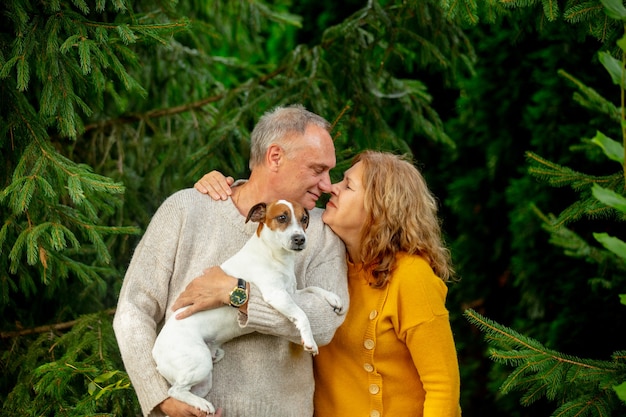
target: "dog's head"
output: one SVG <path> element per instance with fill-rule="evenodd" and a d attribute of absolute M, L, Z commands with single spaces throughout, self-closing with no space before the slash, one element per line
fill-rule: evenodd
<path fill-rule="evenodd" d="M 305 231 L 309 223 L 309 214 L 308 210 L 297 203 L 285 200 L 278 200 L 268 204 L 264 203 L 257 204 L 250 209 L 246 221 L 260 222 L 256 232 L 259 237 L 263 237 L 262 233 L 267 236 L 272 235 L 274 240 L 282 247 L 287 250 L 298 251 L 305 249 L 306 241 Z"/>

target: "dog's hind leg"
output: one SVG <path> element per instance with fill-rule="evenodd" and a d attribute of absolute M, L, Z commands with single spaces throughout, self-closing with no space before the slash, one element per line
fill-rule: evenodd
<path fill-rule="evenodd" d="M 200 396 L 191 392 L 199 385 L 192 387 L 188 385 L 184 385 L 174 384 L 168 391 L 169 396 L 178 400 L 186 403 L 200 410 L 210 414 L 215 413 L 215 408 L 211 402 Z M 202 391 L 205 392 L 205 386 L 202 386 Z M 200 385 L 204 385 L 207 381 Z"/>
<path fill-rule="evenodd" d="M 167 379 L 171 386 L 168 392 L 170 397 L 177 399 L 205 412 L 212 413 L 215 409 L 213 405 L 204 398 L 212 388 L 212 376 L 213 364 L 211 352 L 203 340 L 199 339 L 172 350 L 161 350 L 157 356 L 157 370 Z"/>
<path fill-rule="evenodd" d="M 188 369 L 184 372 L 178 375 L 178 379 L 173 383 L 168 392 L 171 397 L 177 399 L 203 411 L 210 413 L 216 412 L 213 404 L 204 398 L 208 393 L 212 387 L 212 371 L 213 367 L 212 360 L 204 360 L 200 361 L 195 365 L 193 369 Z"/>

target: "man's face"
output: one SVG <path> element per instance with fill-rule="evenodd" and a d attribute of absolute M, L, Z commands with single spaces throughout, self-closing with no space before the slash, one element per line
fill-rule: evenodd
<path fill-rule="evenodd" d="M 295 200 L 309 210 L 314 208 L 317 201 L 322 194 L 330 192 L 331 186 L 329 171 L 336 165 L 335 149 L 332 139 L 328 132 L 322 128 L 315 125 L 309 125 L 298 145 L 285 156 L 279 169 L 281 177 L 280 192 L 284 198 Z"/>

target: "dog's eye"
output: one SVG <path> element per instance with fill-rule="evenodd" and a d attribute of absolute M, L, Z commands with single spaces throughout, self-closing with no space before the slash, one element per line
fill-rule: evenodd
<path fill-rule="evenodd" d="M 280 215 L 276 217 L 276 219 L 279 223 L 283 223 L 287 222 L 288 219 L 286 215 Z"/>
<path fill-rule="evenodd" d="M 301 220 L 302 225 L 303 224 L 306 224 L 308 221 L 308 216 L 304 215 Z"/>

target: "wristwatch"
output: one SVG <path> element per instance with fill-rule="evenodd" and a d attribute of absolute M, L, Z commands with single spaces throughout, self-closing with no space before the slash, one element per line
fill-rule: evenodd
<path fill-rule="evenodd" d="M 238 282 L 236 287 L 230 292 L 230 304 L 232 307 L 239 308 L 247 302 L 248 297 L 246 289 L 246 282 L 244 279 L 238 278 Z"/>

